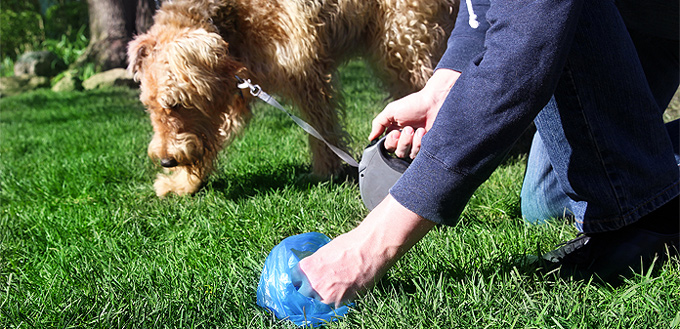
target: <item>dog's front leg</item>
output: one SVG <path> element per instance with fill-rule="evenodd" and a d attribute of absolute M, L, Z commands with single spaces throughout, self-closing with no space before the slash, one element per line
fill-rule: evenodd
<path fill-rule="evenodd" d="M 301 87 L 295 100 L 302 112 L 302 118 L 311 125 L 331 144 L 346 150 L 346 142 L 347 135 L 340 123 L 340 107 L 341 101 L 335 92 L 330 80 L 327 76 L 317 77 L 315 80 L 311 74 L 304 83 L 299 84 Z M 309 140 L 310 149 L 312 154 L 312 173 L 317 176 L 323 178 L 327 178 L 342 173 L 342 161 L 325 143 L 310 135 Z"/>

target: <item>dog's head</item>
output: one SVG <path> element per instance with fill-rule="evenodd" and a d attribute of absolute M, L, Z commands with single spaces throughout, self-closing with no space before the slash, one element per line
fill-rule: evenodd
<path fill-rule="evenodd" d="M 247 93 L 241 93 L 236 86 L 236 75 L 247 76 L 248 74 L 243 65 L 229 56 L 228 45 L 217 33 L 201 28 L 195 28 L 166 25 L 155 25 L 145 34 L 140 35 L 130 42 L 128 50 L 129 70 L 141 86 L 140 98 L 150 115 L 154 130 L 154 135 L 148 149 L 149 156 L 155 160 L 160 160 L 162 166 L 168 168 L 184 166 L 198 170 L 209 169 L 216 154 L 227 140 L 240 129 L 250 115 L 247 106 Z"/>

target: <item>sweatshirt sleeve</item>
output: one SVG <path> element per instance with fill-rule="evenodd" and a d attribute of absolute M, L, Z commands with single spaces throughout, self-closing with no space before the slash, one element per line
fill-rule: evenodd
<path fill-rule="evenodd" d="M 557 84 L 573 39 L 575 27 L 579 17 L 583 0 L 491 0 L 486 16 L 489 26 L 485 36 L 484 50 L 471 61 L 467 62 L 439 112 L 433 126 L 424 137 L 420 151 L 410 166 L 390 191 L 391 195 L 405 207 L 429 220 L 439 224 L 454 225 L 474 191 L 486 180 L 500 163 L 508 150 L 550 98 Z M 457 52 L 446 52 L 442 67 L 454 62 L 450 57 Z M 449 40 L 449 47 L 455 47 L 457 40 Z M 464 19 L 456 25 L 468 23 Z"/>
<path fill-rule="evenodd" d="M 451 69 L 460 72 L 466 67 L 467 63 L 479 54 L 483 53 L 484 47 L 485 34 L 489 27 L 489 24 L 486 18 L 486 13 L 489 7 L 489 0 L 481 0 L 473 2 L 470 0 L 461 0 L 455 26 L 447 42 L 447 49 L 435 69 L 444 68 Z"/>

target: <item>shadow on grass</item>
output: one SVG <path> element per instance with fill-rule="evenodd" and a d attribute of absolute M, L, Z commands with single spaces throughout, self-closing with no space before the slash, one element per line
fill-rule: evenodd
<path fill-rule="evenodd" d="M 556 279 L 553 275 L 548 275 L 540 256 L 556 247 L 553 236 L 560 232 L 553 232 L 554 228 L 571 227 L 562 219 L 554 219 L 539 225 L 527 225 L 519 216 L 497 224 L 489 223 L 475 224 L 478 220 L 473 221 L 469 218 L 463 218 L 455 227 L 439 226 L 434 230 L 449 231 L 458 236 L 465 233 L 457 230 L 473 231 L 477 228 L 481 228 L 481 232 L 487 232 L 486 239 L 494 239 L 490 243 L 494 245 L 493 252 L 484 249 L 483 244 L 473 244 L 461 250 L 452 250 L 453 253 L 465 253 L 454 257 L 444 257 L 431 263 L 424 272 L 417 274 L 426 282 L 439 282 L 442 278 L 449 282 L 456 282 L 474 286 L 487 285 L 492 282 L 499 283 L 513 281 L 513 284 L 529 284 L 541 282 L 554 283 Z M 386 291 L 398 291 L 402 290 L 407 293 L 415 293 L 419 290 L 417 280 L 411 280 L 412 275 L 407 275 L 403 278 L 385 276 L 375 288 Z M 525 244 L 519 248 L 510 240 L 505 239 L 527 239 Z M 531 232 L 518 233 L 518 226 L 531 230 Z M 475 232 L 470 232 L 470 236 L 475 236 Z M 541 236 L 534 240 L 537 235 Z"/>
<path fill-rule="evenodd" d="M 220 194 L 227 199 L 234 200 L 238 200 L 272 192 L 291 187 L 299 191 L 305 191 L 319 184 L 327 182 L 338 183 L 350 182 L 358 185 L 358 173 L 356 168 L 345 165 L 341 173 L 330 178 L 321 178 L 312 174 L 309 166 L 289 163 L 276 164 L 276 168 L 270 168 L 271 170 L 261 170 L 257 172 L 248 172 L 244 173 L 236 172 L 222 174 L 214 180 L 210 181 L 202 188 L 209 188 Z"/>
<path fill-rule="evenodd" d="M 430 282 L 438 282 L 442 277 L 452 282 L 460 282 L 474 286 L 494 284 L 501 285 L 505 282 L 512 286 L 531 287 L 539 286 L 542 290 L 549 292 L 563 285 L 590 285 L 608 291 L 613 291 L 627 285 L 636 284 L 640 282 L 648 282 L 663 275 L 663 267 L 668 263 L 680 263 L 680 255 L 674 251 L 667 251 L 666 255 L 656 259 L 644 262 L 640 268 L 633 269 L 618 276 L 602 279 L 596 274 L 589 276 L 572 277 L 572 273 L 548 263 L 539 256 L 529 253 L 512 255 L 503 259 L 497 258 L 491 261 L 486 261 L 482 264 L 475 262 L 464 264 L 439 265 L 422 277 Z M 423 289 L 413 280 L 385 277 L 378 282 L 375 289 L 385 293 L 392 291 L 402 291 L 408 294 L 415 294 Z M 541 250 L 541 246 L 537 246 L 536 254 L 541 255 L 546 250 Z"/>
<path fill-rule="evenodd" d="M 39 90 L 2 99 L 3 115 L 3 120 L 7 122 L 19 122 L 35 125 L 46 126 L 80 120 L 96 121 L 116 119 L 122 114 L 142 115 L 144 108 L 138 98 L 138 91 L 127 88 L 113 87 L 98 90 L 57 93 L 46 90 Z M 38 111 L 26 111 L 26 109 L 41 109 Z"/>
<path fill-rule="evenodd" d="M 520 255 L 514 255 L 509 258 L 503 259 L 497 259 L 480 264 L 477 262 L 443 265 L 439 265 L 432 270 L 428 270 L 428 274 L 423 274 L 423 279 L 432 282 L 438 282 L 440 278 L 444 278 L 452 282 L 465 282 L 472 285 L 475 285 L 481 282 L 494 282 L 505 281 L 505 278 L 511 277 L 513 272 L 525 278 L 524 282 L 553 280 L 551 277 L 543 273 L 537 257 L 529 254 L 522 254 Z M 375 289 L 385 293 L 392 291 L 403 291 L 408 294 L 416 293 L 419 289 L 417 283 L 413 280 L 404 280 L 385 276 L 377 284 Z"/>

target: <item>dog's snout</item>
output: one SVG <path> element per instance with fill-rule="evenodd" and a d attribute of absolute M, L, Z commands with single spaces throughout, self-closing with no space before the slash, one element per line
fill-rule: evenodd
<path fill-rule="evenodd" d="M 164 158 L 162 159 L 161 160 L 161 165 L 166 168 L 172 168 L 178 166 L 178 162 L 176 159 L 172 158 Z"/>

